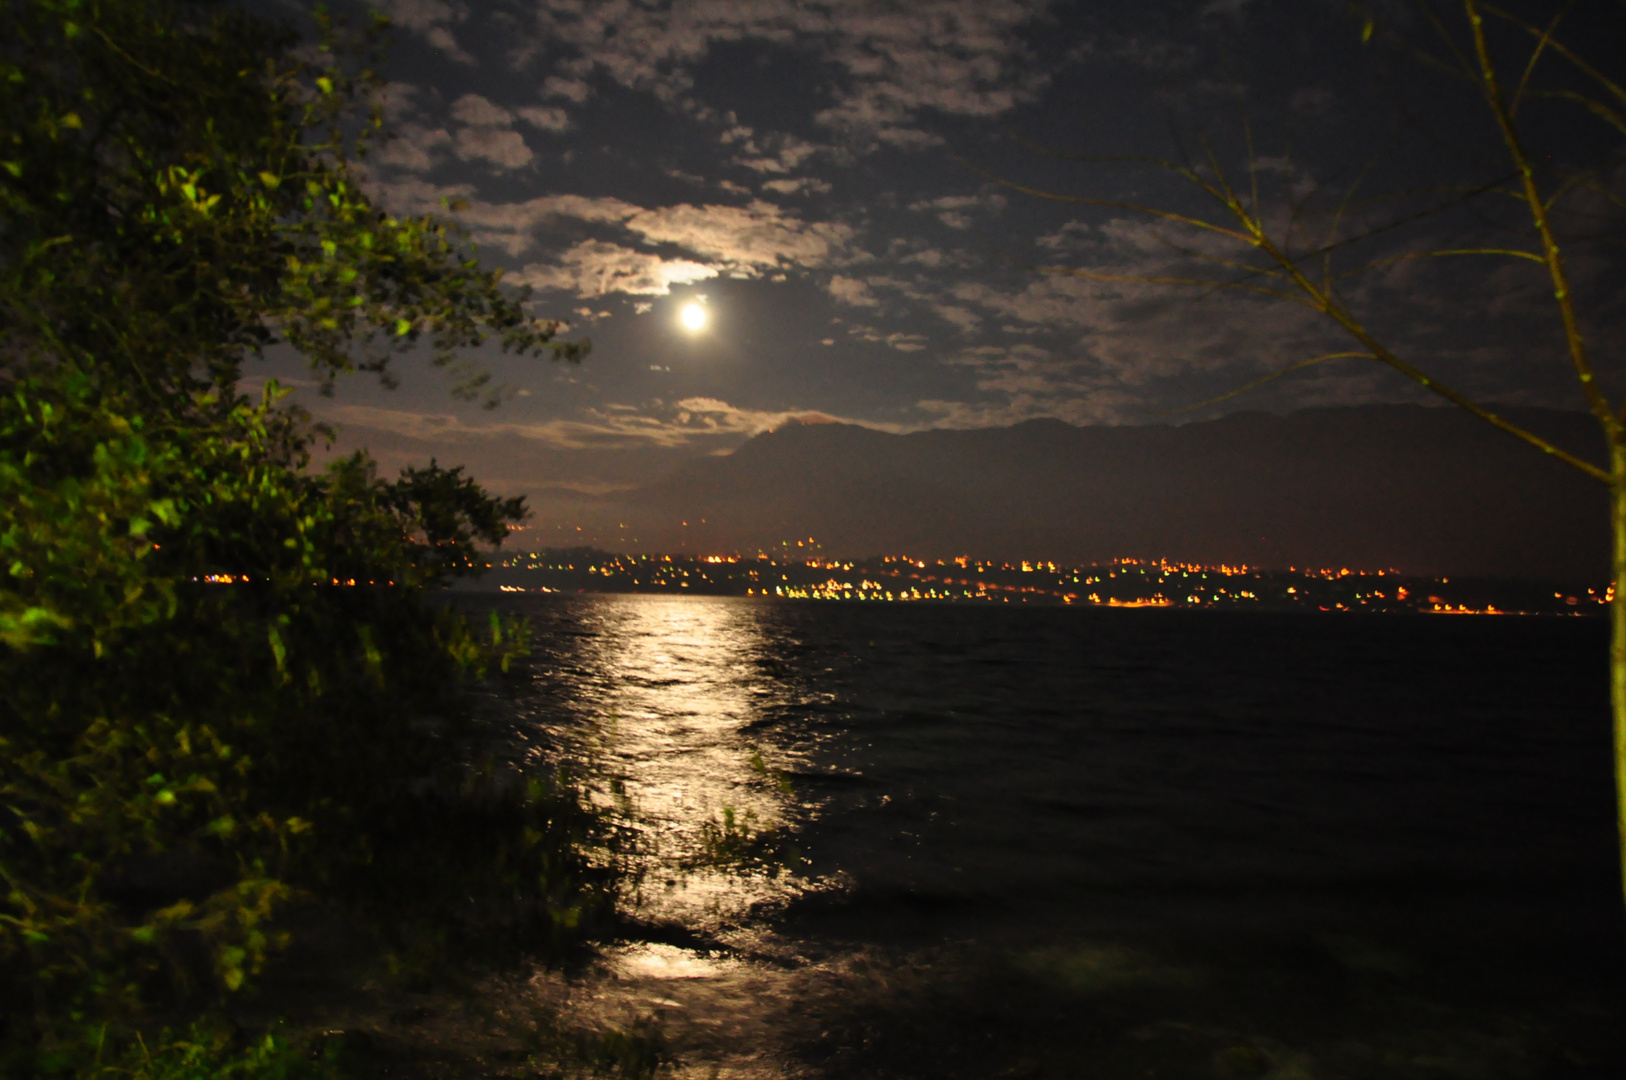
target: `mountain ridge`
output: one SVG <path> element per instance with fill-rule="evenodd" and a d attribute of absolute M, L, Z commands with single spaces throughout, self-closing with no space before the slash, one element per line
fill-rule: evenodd
<path fill-rule="evenodd" d="M 813 537 L 826 553 L 855 557 L 889 552 L 1086 562 L 1128 557 L 1268 566 L 1329 565 L 1556 580 L 1592 580 L 1607 573 L 1607 505 L 1603 486 L 1459 410 L 1409 405 L 1366 405 L 1305 410 L 1282 415 L 1249 411 L 1181 425 L 1079 426 L 1044 418 L 1001 428 L 935 429 L 898 435 L 849 424 L 790 424 L 752 438 L 731 454 L 693 463 L 613 501 L 639 520 L 645 548 L 665 542 L 673 550 L 778 550 Z M 1602 440 L 1586 413 L 1511 407 L 1503 414 L 1570 451 L 1597 460 Z"/>

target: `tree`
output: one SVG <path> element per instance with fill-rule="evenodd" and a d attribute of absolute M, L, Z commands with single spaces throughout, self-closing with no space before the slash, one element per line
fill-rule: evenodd
<path fill-rule="evenodd" d="M 587 343 L 555 341 L 558 323 L 528 317 L 524 300 L 462 250 L 458 232 L 437 217 L 392 217 L 366 195 L 358 163 L 381 134 L 375 65 L 382 22 L 352 34 L 320 13 L 314 50 L 292 32 L 205 0 L 0 0 L 0 686 L 0 1066 L 27 1075 L 84 1064 L 92 1041 L 111 1055 L 154 994 L 206 1002 L 244 986 L 280 941 L 273 917 L 292 898 L 346 904 L 386 930 L 412 922 L 455 925 L 455 908 L 484 886 L 521 903 L 511 922 L 533 942 L 573 933 L 605 904 L 605 878 L 584 863 L 577 844 L 595 826 L 571 793 L 549 784 L 475 792 L 454 779 L 422 786 L 444 768 L 449 748 L 417 719 L 452 707 L 449 686 L 523 650 L 524 629 L 494 621 L 489 641 L 418 601 L 418 590 L 482 568 L 473 543 L 498 543 L 526 509 L 435 463 L 386 483 L 363 454 L 312 470 L 313 425 L 272 386 L 256 401 L 237 390 L 244 364 L 278 341 L 302 353 L 324 384 L 355 370 L 388 378 L 392 357 L 419 347 L 454 375 L 454 393 L 501 397 L 465 352 L 488 342 L 522 355 L 579 360 Z M 450 868 L 440 892 L 399 887 L 415 860 L 442 858 Z M 153 872 L 166 858 L 188 861 L 191 884 Z M 191 961 L 189 940 L 204 944 L 207 964 Z"/>
<path fill-rule="evenodd" d="M 1195 270 L 1155 275 L 1113 273 L 1073 266 L 1037 267 L 1041 272 L 1100 281 L 1134 281 L 1233 292 L 1299 305 L 1321 316 L 1353 345 L 1306 359 L 1205 403 L 1212 404 L 1309 366 L 1337 359 L 1372 360 L 1608 487 L 1612 541 L 1610 680 L 1622 885 L 1626 890 L 1626 400 L 1610 400 L 1589 331 L 1605 324 L 1611 294 L 1586 296 L 1570 264 L 1577 250 L 1619 244 L 1626 201 L 1626 88 L 1606 68 L 1620 24 L 1587 35 L 1602 60 L 1573 44 L 1565 32 L 1580 15 L 1597 16 L 1599 5 L 1565 4 L 1537 19 L 1483 0 L 1458 0 L 1454 18 L 1438 13 L 1430 0 L 1420 0 L 1406 20 L 1356 7 L 1354 30 L 1372 48 L 1384 42 L 1476 100 L 1499 162 L 1476 162 L 1469 154 L 1456 157 L 1465 172 L 1452 183 L 1374 196 L 1367 193 L 1376 156 L 1347 183 L 1293 190 L 1301 177 L 1256 153 L 1248 131 L 1245 169 L 1228 171 L 1206 138 L 1199 154 L 1163 159 L 1051 154 L 1075 162 L 1139 164 L 1183 181 L 1207 209 L 1074 195 L 1032 187 L 972 166 L 990 181 L 1041 198 L 1125 212 L 1162 223 L 1170 230 L 1169 245 L 1199 265 Z M 1363 303 L 1357 285 L 1390 268 L 1420 260 L 1478 260 L 1521 266 L 1545 278 L 1563 356 L 1607 446 L 1607 460 L 1597 464 L 1511 421 L 1486 404 L 1444 382 L 1379 324 L 1384 314 Z"/>

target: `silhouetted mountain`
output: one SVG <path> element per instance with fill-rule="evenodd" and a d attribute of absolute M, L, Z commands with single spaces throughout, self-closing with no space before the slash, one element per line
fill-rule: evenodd
<path fill-rule="evenodd" d="M 815 537 L 826 553 L 855 556 L 888 553 L 1091 561 L 1121 556 L 1271 566 L 1308 565 L 1398 569 L 1405 572 L 1593 581 L 1607 575 L 1607 509 L 1604 486 L 1456 409 L 1396 405 L 1316 409 L 1280 416 L 1253 411 L 1181 426 L 1079 427 L 1049 419 L 1004 428 L 891 434 L 840 424 L 793 425 L 756 437 L 731 455 L 693 464 L 618 501 L 640 520 L 645 545 L 752 551 Z M 1509 409 L 1508 416 L 1590 460 L 1602 460 L 1602 441 L 1590 416 L 1551 410 Z"/>

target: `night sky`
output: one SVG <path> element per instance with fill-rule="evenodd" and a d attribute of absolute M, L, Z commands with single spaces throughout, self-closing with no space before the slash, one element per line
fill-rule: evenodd
<path fill-rule="evenodd" d="M 444 377 L 408 357 L 393 392 L 357 376 L 326 401 L 304 388 L 298 398 L 390 468 L 411 460 L 462 463 L 496 491 L 528 493 L 541 521 L 567 525 L 591 497 L 651 481 L 687 457 L 725 452 L 790 418 L 841 420 L 891 431 L 1005 425 L 1044 416 L 1079 424 L 1172 423 L 1233 411 L 1427 399 L 1419 389 L 1369 361 L 1333 360 L 1205 410 L 1174 412 L 1306 358 L 1349 347 L 1316 313 L 1256 295 L 1046 274 L 1041 267 L 1069 267 L 1130 276 L 1238 276 L 1217 259 L 1247 259 L 1238 247 L 1118 209 L 1033 198 L 994 178 L 1076 196 L 1139 201 L 1215 216 L 1220 211 L 1153 167 L 1063 160 L 1045 154 L 1207 156 L 1246 183 L 1250 131 L 1263 203 L 1282 222 L 1298 203 L 1305 229 L 1330 227 L 1330 213 L 1357 174 L 1366 178 L 1345 210 L 1345 229 L 1374 226 L 1457 185 L 1496 179 L 1493 131 L 1466 89 L 1408 57 L 1390 35 L 1422 41 L 1414 16 L 1383 8 L 1371 42 L 1342 3 L 1235 1 L 1127 4 L 913 0 L 612 2 L 393 0 L 387 116 L 398 137 L 367 163 L 379 199 L 396 210 L 436 210 L 443 199 L 467 199 L 460 220 L 487 263 L 534 287 L 534 312 L 562 318 L 594 347 L 580 367 L 483 357 L 512 395 L 494 411 L 452 400 Z M 1406 356 L 1486 400 L 1580 408 L 1536 263 L 1483 259 L 1444 266 L 1400 261 L 1348 280 L 1347 294 Z M 1452 245 L 1502 229 L 1504 208 L 1480 201 L 1349 251 L 1341 269 L 1416 246 Z M 1610 256 L 1578 250 L 1572 262 L 1603 336 L 1618 336 L 1621 288 Z M 1559 161 L 1587 161 L 1611 145 L 1594 127 L 1566 119 L 1542 129 Z M 258 372 L 299 381 L 298 364 L 274 355 Z M 706 309 L 705 328 L 686 331 L 679 313 L 693 303 Z"/>

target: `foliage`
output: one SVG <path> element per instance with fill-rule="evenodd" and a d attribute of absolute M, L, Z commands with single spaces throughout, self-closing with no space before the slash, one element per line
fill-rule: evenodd
<path fill-rule="evenodd" d="M 455 231 L 436 218 L 396 218 L 375 207 L 356 166 L 380 130 L 372 67 L 379 27 L 351 36 L 322 16 L 318 48 L 233 10 L 185 0 L 0 0 L 0 686 L 0 1066 L 17 1075 L 86 1070 L 142 1051 L 143 1010 L 158 1001 L 200 1008 L 244 989 L 287 936 L 278 917 L 291 902 L 334 904 L 365 920 L 409 967 L 469 930 L 507 948 L 557 947 L 590 926 L 607 904 L 607 884 L 580 852 L 597 825 L 567 785 L 459 772 L 456 684 L 508 666 L 526 648 L 524 628 L 494 621 L 489 642 L 418 593 L 483 567 L 474 543 L 497 543 L 525 509 L 436 464 L 385 482 L 362 454 L 313 470 L 311 423 L 270 385 L 257 402 L 237 392 L 243 363 L 278 341 L 303 353 L 325 384 L 350 370 L 387 374 L 391 357 L 422 344 L 468 396 L 490 385 L 459 353 L 487 341 L 525 355 L 578 358 L 586 346 L 563 342 L 460 248 Z M 221 1057 L 173 1047 L 125 1075 L 186 1076 Z M 239 1074 L 278 1076 L 270 1056 Z"/>
<path fill-rule="evenodd" d="M 0 186 L 5 272 L 0 292 L 0 362 L 7 371 L 38 363 L 90 363 L 103 375 L 180 406 L 173 392 L 204 380 L 232 386 L 246 357 L 280 338 L 304 355 L 324 382 L 354 369 L 386 374 L 391 357 L 426 342 L 437 365 L 456 368 L 458 393 L 471 396 L 489 383 L 489 375 L 458 359 L 460 352 L 494 339 L 505 352 L 579 359 L 586 345 L 553 341 L 558 323 L 527 318 L 523 300 L 502 291 L 500 271 L 486 271 L 459 250 L 455 229 L 432 217 L 400 218 L 381 211 L 365 192 L 358 164 L 382 133 L 375 69 L 377 30 L 347 36 L 318 10 L 321 46 L 308 58 L 291 32 L 199 0 L 5 0 L 0 6 Z"/>
<path fill-rule="evenodd" d="M 800 850 L 778 826 L 759 827 L 756 814 L 750 808 L 740 815 L 733 806 L 723 806 L 720 820 L 709 820 L 701 824 L 701 855 L 690 864 L 697 867 L 712 867 L 737 870 L 759 870 L 772 877 L 801 866 L 805 859 Z"/>
<path fill-rule="evenodd" d="M 138 1038 L 119 1051 L 107 1047 L 103 1029 L 91 1041 L 97 1052 L 88 1071 L 94 1076 L 111 1080 L 272 1080 L 341 1080 L 335 1055 L 293 1046 L 279 1033 L 270 1033 L 245 1045 L 225 1030 L 206 1024 L 194 1024 L 181 1033 L 159 1032 L 152 1039 Z"/>
<path fill-rule="evenodd" d="M 506 535 L 508 524 L 524 518 L 524 499 L 491 500 L 474 481 L 462 475 L 462 466 L 445 471 L 432 459 L 428 468 L 405 468 L 400 480 L 390 485 L 382 501 L 420 531 L 412 547 L 413 563 L 422 572 L 438 578 L 474 571 L 484 566 L 472 543 L 477 539 L 491 545 L 500 544 Z"/>

